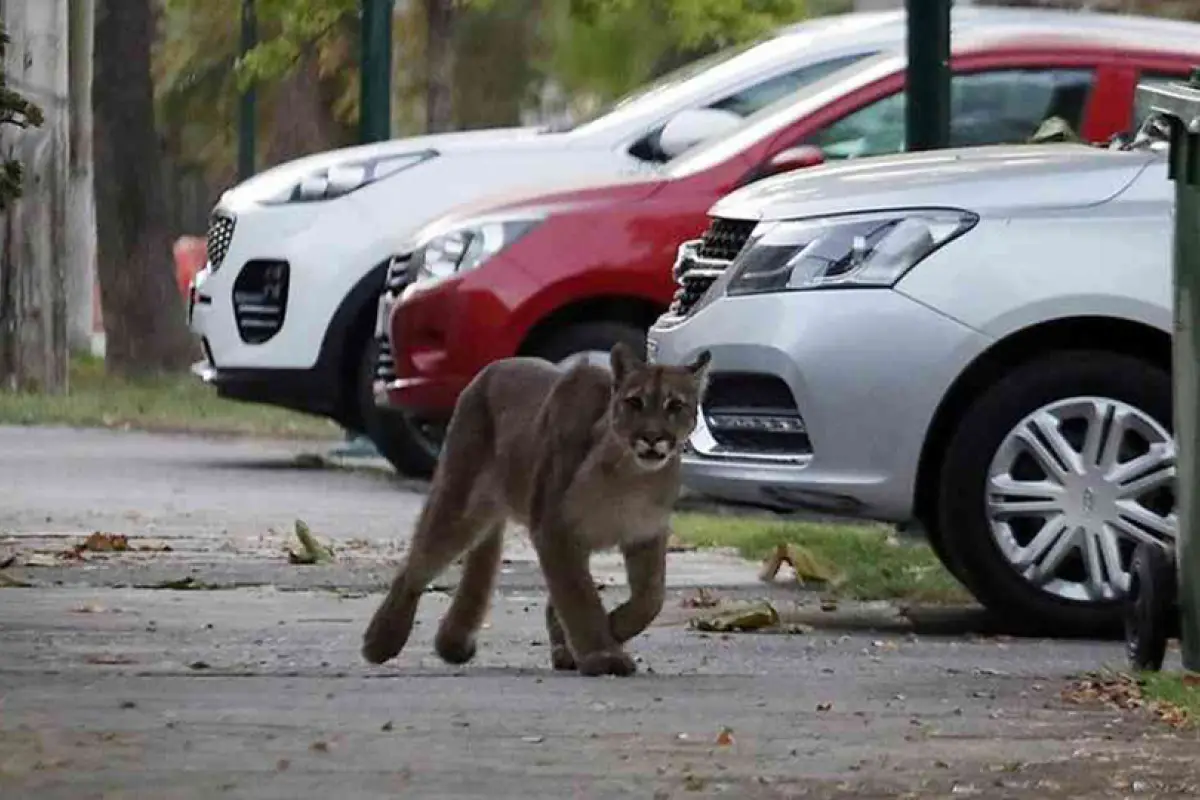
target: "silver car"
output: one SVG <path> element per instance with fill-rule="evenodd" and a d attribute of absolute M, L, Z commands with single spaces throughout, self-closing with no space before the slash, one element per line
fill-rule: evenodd
<path fill-rule="evenodd" d="M 1168 546 L 1176 535 L 1171 397 L 1171 259 L 1173 192 L 1160 146 L 1121 150 L 1054 144 L 951 150 L 848 162 L 767 179 L 731 194 L 714 205 L 705 238 L 683 244 L 675 269 L 681 288 L 672 307 L 649 331 L 649 355 L 660 363 L 683 363 L 708 348 L 715 363 L 701 418 L 686 454 L 686 482 L 697 491 L 730 501 L 919 524 L 948 568 L 988 607 L 1079 633 L 1108 629 L 1118 618 L 1133 549 L 1142 540 Z"/>

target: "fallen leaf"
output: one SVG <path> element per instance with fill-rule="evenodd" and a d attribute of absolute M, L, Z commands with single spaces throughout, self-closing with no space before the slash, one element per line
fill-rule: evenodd
<path fill-rule="evenodd" d="M 538 735 L 533 736 L 526 736 L 521 738 L 521 741 L 525 743 L 536 744 L 542 743 L 544 740 L 544 736 Z"/>
<path fill-rule="evenodd" d="M 717 746 L 729 746 L 734 743 L 733 730 L 728 727 L 723 727 L 718 735 L 716 742 Z"/>
<path fill-rule="evenodd" d="M 132 709 L 137 707 L 137 703 L 133 701 L 129 700 L 125 700 L 120 703 L 119 706 L 122 709 Z"/>
<path fill-rule="evenodd" d="M 685 542 L 675 534 L 671 534 L 668 539 L 667 548 L 668 552 L 691 552 L 697 550 L 697 546 Z"/>
<path fill-rule="evenodd" d="M 107 610 L 104 607 L 98 604 L 87 604 L 73 609 L 77 613 L 101 613 Z"/>
<path fill-rule="evenodd" d="M 390 720 L 381 726 L 381 731 L 386 732 L 391 732 L 394 728 L 394 723 Z"/>
<path fill-rule="evenodd" d="M 290 760 L 285 758 L 281 758 L 277 763 L 276 767 L 278 771 L 284 771 L 288 769 L 290 765 Z"/>
<path fill-rule="evenodd" d="M 33 587 L 31 583 L 22 580 L 0 572 L 0 587 L 9 588 L 28 588 Z"/>
<path fill-rule="evenodd" d="M 327 753 L 330 749 L 329 743 L 325 741 L 316 741 L 309 746 L 311 751 Z"/>
<path fill-rule="evenodd" d="M 97 531 L 92 534 L 77 548 L 94 552 L 122 552 L 128 550 L 128 540 L 125 535 L 101 532 Z"/>
<path fill-rule="evenodd" d="M 733 610 L 706 617 L 696 617 L 688 623 L 693 629 L 708 632 L 739 632 L 752 631 L 778 625 L 780 616 L 774 607 L 765 601 L 748 608 Z"/>
<path fill-rule="evenodd" d="M 294 528 L 296 536 L 303 549 L 299 552 L 288 549 L 288 561 L 293 564 L 307 565 L 330 562 L 333 558 L 333 552 L 331 548 L 320 544 L 312 534 L 307 524 L 302 520 L 296 519 Z"/>
<path fill-rule="evenodd" d="M 826 712 L 832 710 L 833 706 L 833 702 L 821 702 L 816 707 L 817 712 Z"/>
<path fill-rule="evenodd" d="M 702 791 L 706 785 L 706 780 L 703 778 L 689 773 L 688 775 L 684 776 L 683 783 L 686 791 Z"/>
<path fill-rule="evenodd" d="M 828 585 L 835 584 L 841 581 L 842 577 L 836 568 L 819 558 L 807 548 L 793 544 L 778 544 L 774 551 L 764 562 L 758 578 L 764 582 L 772 582 L 782 566 L 787 563 L 794 570 L 796 581 L 802 584 L 813 583 Z"/>
<path fill-rule="evenodd" d="M 201 661 L 196 661 L 189 664 L 189 668 L 195 670 L 205 670 L 210 668 L 210 666 L 207 662 Z"/>
<path fill-rule="evenodd" d="M 136 588 L 144 588 L 168 590 L 178 590 L 182 591 L 191 590 L 211 590 L 219 588 L 217 585 L 198 580 L 191 576 L 188 576 L 183 578 L 163 581 L 145 586 L 139 586 Z"/>
<path fill-rule="evenodd" d="M 1192 673 L 1185 673 L 1182 677 L 1183 686 L 1194 687 L 1200 686 L 1200 674 Z"/>
<path fill-rule="evenodd" d="M 9 567 L 15 562 L 16 558 L 16 553 L 10 554 L 0 559 L 0 569 L 4 569 Z"/>
<path fill-rule="evenodd" d="M 23 565 L 29 567 L 55 567 L 60 565 L 60 560 L 47 554 L 41 553 L 32 553 L 25 557 L 23 561 Z"/>
<path fill-rule="evenodd" d="M 109 654 L 104 653 L 90 655 L 85 657 L 85 663 L 104 665 L 126 665 L 138 663 L 137 660 L 128 655 L 118 654 Z"/>
<path fill-rule="evenodd" d="M 681 602 L 681 606 L 687 608 L 710 608 L 715 607 L 721 603 L 720 599 L 712 594 L 711 590 L 703 587 L 697 589 L 695 593 L 685 597 Z"/>

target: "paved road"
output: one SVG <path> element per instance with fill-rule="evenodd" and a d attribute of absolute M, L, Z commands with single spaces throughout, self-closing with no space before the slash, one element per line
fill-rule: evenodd
<path fill-rule="evenodd" d="M 0 428 L 0 552 L 58 551 L 93 529 L 125 533 L 135 546 L 172 547 L 50 567 L 8 568 L 35 587 L 0 589 L 0 796 L 7 798 L 350 798 L 977 797 L 996 798 L 1196 796 L 1200 788 L 1194 740 L 1110 710 L 1064 704 L 1059 694 L 1070 674 L 1122 663 L 1119 645 L 821 631 L 798 635 L 706 635 L 687 629 L 681 600 L 693 585 L 720 586 L 725 598 L 757 593 L 750 567 L 727 558 L 677 554 L 672 561 L 673 591 L 661 621 L 631 647 L 643 667 L 635 678 L 590 680 L 552 673 L 541 624 L 541 584 L 518 537 L 475 664 L 445 667 L 431 655 L 430 632 L 448 599 L 443 590 L 427 594 L 414 642 L 393 664 L 372 668 L 358 659 L 358 639 L 422 500 L 418 489 L 367 471 L 298 468 L 293 445 L 105 433 Z M 340 547 L 335 567 L 293 567 L 282 557 L 286 530 L 297 516 Z M 607 561 L 600 570 L 614 600 L 622 594 L 620 570 Z M 141 589 L 185 577 L 212 591 Z"/>

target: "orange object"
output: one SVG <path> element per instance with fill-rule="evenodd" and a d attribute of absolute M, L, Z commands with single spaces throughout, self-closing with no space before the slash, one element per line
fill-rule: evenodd
<path fill-rule="evenodd" d="M 202 269 L 207 259 L 205 238 L 196 236 L 182 236 L 176 240 L 173 246 L 173 254 L 175 262 L 175 272 L 178 289 L 186 299 L 189 287 L 196 274 Z"/>

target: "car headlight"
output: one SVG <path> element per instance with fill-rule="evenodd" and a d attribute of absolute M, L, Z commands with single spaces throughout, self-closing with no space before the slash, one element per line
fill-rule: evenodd
<path fill-rule="evenodd" d="M 913 209 L 771 223 L 762 226 L 728 270 L 727 295 L 740 295 L 839 287 L 889 287 L 917 264 L 941 247 L 972 228 L 978 221 L 977 215 L 956 209 Z"/>
<path fill-rule="evenodd" d="M 280 204 L 324 201 L 343 196 L 437 156 L 436 150 L 425 151 L 342 162 L 315 170 L 265 202 L 269 204 Z"/>
<path fill-rule="evenodd" d="M 480 219 L 437 235 L 415 250 L 413 257 L 413 286 L 441 280 L 477 268 L 529 232 L 543 220 L 545 216 L 524 216 L 513 218 Z"/>

